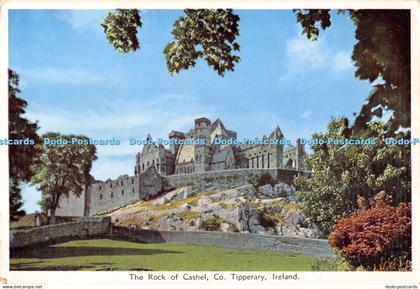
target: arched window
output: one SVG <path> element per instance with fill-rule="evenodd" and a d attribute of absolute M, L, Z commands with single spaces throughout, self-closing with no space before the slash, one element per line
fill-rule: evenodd
<path fill-rule="evenodd" d="M 294 160 L 292 159 L 288 159 L 286 163 L 286 169 L 293 169 L 295 165 L 294 164 Z"/>

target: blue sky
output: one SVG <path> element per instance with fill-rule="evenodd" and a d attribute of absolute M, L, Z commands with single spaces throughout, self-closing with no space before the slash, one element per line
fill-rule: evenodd
<path fill-rule="evenodd" d="M 310 137 L 315 131 L 325 131 L 328 122 L 332 116 L 344 116 L 352 117 L 352 113 L 359 111 L 371 88 L 369 82 L 357 80 L 354 76 L 355 69 L 350 58 L 354 43 L 354 25 L 346 16 L 333 14 L 332 25 L 327 31 L 322 31 L 319 41 L 313 42 L 300 35 L 300 28 L 291 10 L 236 10 L 240 17 L 240 62 L 233 73 L 228 73 L 222 78 L 202 61 L 193 69 L 171 77 L 167 70 L 163 50 L 171 37 L 172 24 L 183 12 L 178 10 L 147 10 L 142 13 L 143 26 L 139 33 L 141 51 L 124 55 L 120 54 L 107 42 L 100 24 L 107 11 L 55 10 L 10 10 L 9 15 L 9 66 L 20 74 L 21 79 L 22 97 L 28 101 L 27 116 L 31 121 L 39 121 L 40 133 L 51 131 L 65 133 L 84 134 L 93 138 L 120 138 L 123 144 L 119 146 L 98 147 L 98 160 L 94 163 L 92 174 L 98 179 L 115 178 L 123 174 L 133 175 L 135 153 L 142 147 L 127 145 L 130 137 L 145 138 L 149 132 L 154 138 L 166 138 L 171 129 L 185 131 L 192 127 L 194 118 L 207 115 L 212 121 L 220 117 L 227 128 L 237 130 L 239 139 L 258 137 L 270 133 L 278 124 L 286 137 L 294 142 L 297 137 Z M 36 204 L 41 195 L 32 187 L 25 187 L 23 194 L 25 208 L 29 213 L 38 209 Z"/>

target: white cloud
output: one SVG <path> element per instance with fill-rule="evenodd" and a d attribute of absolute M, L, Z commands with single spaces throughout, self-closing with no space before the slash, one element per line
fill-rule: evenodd
<path fill-rule="evenodd" d="M 311 73 L 324 70 L 328 73 L 340 73 L 348 71 L 354 68 L 350 55 L 350 52 L 331 48 L 325 37 L 321 37 L 316 41 L 308 40 L 306 36 L 298 35 L 289 39 L 286 44 L 285 57 L 286 71 L 279 78 L 279 82 L 288 81 L 302 74 Z"/>
<path fill-rule="evenodd" d="M 93 164 L 91 173 L 95 178 L 95 179 L 104 181 L 108 179 L 108 178 L 113 179 L 117 179 L 120 175 L 124 175 L 126 174 L 131 176 L 134 175 L 135 158 L 134 154 L 132 158 L 122 159 L 113 158 L 105 157 L 98 158 Z"/>
<path fill-rule="evenodd" d="M 94 137 L 103 136 L 115 136 L 122 137 L 145 136 L 149 132 L 156 137 L 165 137 L 171 129 L 178 130 L 189 129 L 193 124 L 195 118 L 203 116 L 210 116 L 209 111 L 212 108 L 200 106 L 198 99 L 187 96 L 181 95 L 164 94 L 159 96 L 133 100 L 129 99 L 108 101 L 104 101 L 93 110 L 81 111 L 70 111 L 53 107 L 46 108 L 42 106 L 41 110 L 33 109 L 27 113 L 28 117 L 33 121 L 38 120 L 41 127 L 41 132 L 54 131 L 59 131 L 63 133 L 79 133 Z"/>
<path fill-rule="evenodd" d="M 138 100 L 126 99 L 115 100 L 111 102 L 102 102 L 94 111 L 90 110 L 81 112 L 68 111 L 51 107 L 47 108 L 43 107 L 39 110 L 33 109 L 27 112 L 27 117 L 33 121 L 38 120 L 41 134 L 50 131 L 54 131 L 66 134 L 82 134 L 95 139 L 110 139 L 115 138 L 121 141 L 121 145 L 111 146 L 97 146 L 98 159 L 94 164 L 92 174 L 95 178 L 104 179 L 111 177 L 116 177 L 122 174 L 133 174 L 134 158 L 137 152 L 141 151 L 142 146 L 136 145 L 129 145 L 129 138 L 145 139 L 149 132 L 154 139 L 161 138 L 166 139 L 171 130 L 186 131 L 193 127 L 195 118 L 203 116 L 211 118 L 212 107 L 201 106 L 198 99 L 184 95 L 167 94 L 156 97 L 151 97 Z"/>
<path fill-rule="evenodd" d="M 300 117 L 304 118 L 308 118 L 311 114 L 311 110 L 308 109 L 306 110 L 302 113 L 301 112 Z"/>
<path fill-rule="evenodd" d="M 100 82 L 104 82 L 105 78 L 101 76 L 90 71 L 85 70 L 76 68 L 65 69 L 61 69 L 50 67 L 51 68 L 33 69 L 19 69 L 20 74 L 27 78 L 40 81 L 53 82 L 71 84 L 92 84 Z"/>
<path fill-rule="evenodd" d="M 286 53 L 288 68 L 297 72 L 309 69 L 317 69 L 321 67 L 326 63 L 327 59 L 327 55 L 324 50 L 325 48 L 324 40 L 320 39 L 317 41 L 309 41 L 306 37 L 302 36 L 297 37 L 288 40 L 286 44 Z"/>
<path fill-rule="evenodd" d="M 102 30 L 102 27 L 100 25 L 102 21 L 107 14 L 107 10 L 64 10 L 66 11 L 61 11 L 57 14 L 58 18 L 71 25 L 73 29 L 79 30 L 88 29 Z"/>
<path fill-rule="evenodd" d="M 141 151 L 142 146 L 136 145 L 129 145 L 129 137 L 144 139 L 149 132 L 154 139 L 167 137 L 171 129 L 185 131 L 192 128 L 195 118 L 202 116 L 212 117 L 212 108 L 200 105 L 199 100 L 190 96 L 175 94 L 166 94 L 139 100 L 121 99 L 110 102 L 104 102 L 94 111 L 74 112 L 43 106 L 40 110 L 33 109 L 27 112 L 27 117 L 33 121 L 39 120 L 41 134 L 50 131 L 57 131 L 64 134 L 83 134 L 93 138 L 116 138 L 121 140 L 121 144 L 116 146 L 97 146 L 97 154 L 98 158 L 93 164 L 91 174 L 98 180 L 114 179 L 123 174 L 134 175 L 135 156 L 137 152 Z M 24 208 L 29 212 L 40 210 L 37 204 L 42 194 L 33 187 L 25 187 L 22 192 L 25 203 Z"/>
<path fill-rule="evenodd" d="M 332 67 L 335 72 L 340 72 L 350 70 L 354 68 L 354 64 L 352 63 L 351 54 L 350 52 L 340 51 L 332 57 Z"/>

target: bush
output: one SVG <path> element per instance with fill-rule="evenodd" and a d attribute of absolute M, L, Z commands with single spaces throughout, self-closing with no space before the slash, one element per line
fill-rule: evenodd
<path fill-rule="evenodd" d="M 370 207 L 360 202 L 364 208 L 360 209 L 354 213 L 338 221 L 329 237 L 329 241 L 331 245 L 337 248 L 345 259 L 355 268 L 360 267 L 367 270 L 400 271 L 411 270 L 411 203 L 401 203 L 397 206 L 389 206 L 390 198 L 386 196 L 382 191 L 374 199 Z"/>
<path fill-rule="evenodd" d="M 325 140 L 325 144 L 315 144 L 311 146 L 313 153 L 305 158 L 305 165 L 312 173 L 308 176 L 303 174 L 294 178 L 294 185 L 301 204 L 302 211 L 308 219 L 318 225 L 325 234 L 329 234 L 338 220 L 358 210 L 357 199 L 358 193 L 370 203 L 378 192 L 384 190 L 393 197 L 394 205 L 404 202 L 411 202 L 411 175 L 410 146 L 388 145 L 382 140 L 386 137 L 386 126 L 382 123 L 371 123 L 363 136 L 353 136 L 351 140 L 369 139 L 376 144 L 362 145 L 344 145 L 333 143 L 328 143 L 328 139 L 343 139 L 341 132 L 344 124 L 344 119 L 333 119 L 328 125 L 328 133 L 317 133 L 313 135 L 313 139 Z"/>
<path fill-rule="evenodd" d="M 339 256 L 339 257 L 332 259 L 317 259 L 315 263 L 311 266 L 311 270 L 320 272 L 321 271 L 353 271 L 354 269 L 343 257 Z"/>

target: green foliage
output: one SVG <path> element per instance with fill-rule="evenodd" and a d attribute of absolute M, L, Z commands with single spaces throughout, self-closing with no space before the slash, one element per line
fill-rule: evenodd
<path fill-rule="evenodd" d="M 354 269 L 343 257 L 338 254 L 338 257 L 333 259 L 320 259 L 316 260 L 314 265 L 311 266 L 312 271 L 320 272 L 325 271 L 354 271 Z"/>
<path fill-rule="evenodd" d="M 410 10 L 357 10 L 351 14 L 353 21 L 357 23 L 356 36 L 357 42 L 354 48 L 352 59 L 354 60 L 357 68 L 355 75 L 363 80 L 368 80 L 372 82 L 381 78 L 384 80 L 384 84 L 377 84 L 368 98 L 368 103 L 363 106 L 356 121 L 356 128 L 362 130 L 366 127 L 366 123 L 372 119 L 375 115 L 381 117 L 384 112 L 389 110 L 393 111 L 393 115 L 387 126 L 388 134 L 395 133 L 400 127 L 407 128 L 411 128 L 410 97 Z"/>
<path fill-rule="evenodd" d="M 104 31 L 109 42 L 117 49 L 122 53 L 127 53 L 131 51 L 135 51 L 139 49 L 140 45 L 139 41 L 137 37 L 138 28 L 141 28 L 142 24 L 140 15 L 138 9 L 117 9 L 113 12 L 109 12 L 107 16 L 101 25 L 104 29 Z"/>
<path fill-rule="evenodd" d="M 86 136 L 66 135 L 61 135 L 57 133 L 50 132 L 42 136 L 43 138 L 56 139 L 64 139 L 69 141 L 69 144 L 59 145 L 38 145 L 43 151 L 38 165 L 34 167 L 35 174 L 32 179 L 33 183 L 37 184 L 38 188 L 42 193 L 42 200 L 40 204 L 45 211 L 49 210 L 53 218 L 55 215 L 55 211 L 58 205 L 61 196 L 67 196 L 72 193 L 79 197 L 83 190 L 94 180 L 90 173 L 92 163 L 96 158 L 96 146 L 89 144 L 83 144 L 71 143 L 71 138 L 77 138 L 80 140 L 88 140 Z"/>
<path fill-rule="evenodd" d="M 29 182 L 34 173 L 30 168 L 32 164 L 36 163 L 38 157 L 40 153 L 39 149 L 32 145 L 9 145 L 9 195 L 10 217 L 10 221 L 16 221 L 26 213 L 20 208 L 23 204 L 21 198 L 21 192 L 20 187 L 22 182 Z M 17 95 L 21 92 L 19 86 L 19 76 L 13 71 L 9 69 L 8 74 L 9 126 L 9 139 L 24 139 L 28 138 L 34 140 L 35 142 L 39 142 L 39 137 L 37 134 L 38 127 L 37 123 L 33 123 L 23 117 L 27 104 L 28 103 Z"/>
<path fill-rule="evenodd" d="M 389 136 L 397 134 L 400 128 L 410 128 L 410 14 L 408 10 L 338 10 L 338 13 L 348 14 L 356 26 L 356 44 L 353 51 L 352 58 L 357 69 L 355 73 L 355 77 L 372 82 L 384 82 L 377 84 L 359 113 L 353 127 L 353 133 L 358 134 L 364 131 L 375 116 L 380 117 L 385 113 L 392 115 L 386 125 L 386 131 Z M 174 28 L 172 32 L 174 39 L 168 43 L 164 50 L 168 69 L 172 75 L 195 66 L 198 59 L 203 59 L 222 76 L 228 71 L 233 71 L 241 57 L 233 53 L 241 49 L 236 39 L 239 35 L 239 16 L 230 9 L 186 9 L 181 17 L 174 24 Z M 118 9 L 114 12 L 110 12 L 102 24 L 109 42 L 122 53 L 139 50 L 140 46 L 137 36 L 137 31 L 142 25 L 138 9 Z M 326 30 L 331 24 L 330 10 L 320 9 L 307 10 L 298 9 L 294 10 L 298 24 L 302 25 L 302 33 L 312 40 L 317 40 L 321 29 Z"/>
<path fill-rule="evenodd" d="M 388 136 L 398 134 L 398 128 L 410 128 L 411 117 L 410 110 L 410 10 L 379 10 L 367 9 L 365 10 L 339 10 L 339 13 L 347 13 L 353 21 L 356 27 L 355 35 L 357 42 L 354 47 L 352 56 L 356 69 L 355 76 L 363 80 L 368 80 L 372 83 L 376 81 L 384 83 L 377 84 L 367 99 L 356 119 L 353 133 L 358 134 L 364 131 L 375 116 L 380 117 L 385 113 L 393 115 L 385 126 Z M 300 10 L 294 10 L 298 23 L 302 24 L 302 34 L 306 34 L 309 39 L 316 40 L 319 34 L 319 28 L 325 29 L 330 26 L 330 10 Z"/>
<path fill-rule="evenodd" d="M 334 227 L 333 231 L 329 237 L 329 241 L 331 245 L 337 248 L 350 264 L 357 268 L 360 267 L 366 270 L 395 271 L 401 270 L 406 271 L 411 271 L 411 203 L 401 203 L 397 206 L 390 206 L 388 197 L 383 193 L 379 193 L 375 198 L 370 207 L 363 208 L 351 215 L 340 219 Z"/>
<path fill-rule="evenodd" d="M 21 217 L 22 217 L 27 213 L 23 210 L 22 209 L 23 203 L 22 201 L 21 190 L 17 182 L 14 182 L 10 177 L 9 180 L 9 212 L 10 222 L 18 221 Z"/>
<path fill-rule="evenodd" d="M 200 216 L 199 212 L 188 210 L 180 213 L 178 215 L 182 220 L 183 221 L 188 221 L 199 218 Z"/>
<path fill-rule="evenodd" d="M 240 46 L 236 41 L 236 37 L 239 36 L 238 21 L 239 23 L 239 16 L 233 13 L 231 9 L 216 9 L 197 9 L 199 10 L 185 9 L 185 14 L 175 21 L 174 28 L 172 32 L 175 39 L 168 43 L 164 50 L 168 69 L 172 75 L 182 70 L 186 70 L 195 66 L 197 59 L 202 58 L 212 67 L 216 70 L 219 75 L 223 76 L 226 71 L 233 71 L 235 64 L 239 62 L 240 57 L 232 53 L 240 50 Z"/>
<path fill-rule="evenodd" d="M 313 153 L 306 158 L 305 164 L 313 174 L 308 178 L 301 176 L 296 177 L 294 181 L 298 194 L 302 203 L 302 210 L 309 219 L 320 226 L 324 233 L 328 233 L 337 220 L 344 216 L 353 212 L 358 208 L 357 199 L 359 195 L 369 201 L 380 191 L 385 191 L 388 195 L 392 195 L 396 202 L 409 200 L 411 191 L 410 150 L 409 146 L 395 145 L 386 145 L 383 140 L 386 134 L 382 123 L 371 123 L 365 137 L 369 137 L 376 144 L 364 145 L 351 145 L 327 144 L 328 138 L 335 139 L 341 139 L 341 130 L 344 119 L 334 119 L 328 124 L 328 133 L 317 133 L 313 135 L 314 139 L 323 139 L 326 144 L 315 144 L 311 146 Z"/>
<path fill-rule="evenodd" d="M 304 11 L 300 9 L 295 9 L 294 12 L 298 23 L 302 24 L 302 34 L 307 36 L 311 40 L 317 40 L 319 35 L 319 29 L 321 28 L 324 30 L 331 25 L 329 9 L 313 9 L 308 13 L 304 13 Z"/>

